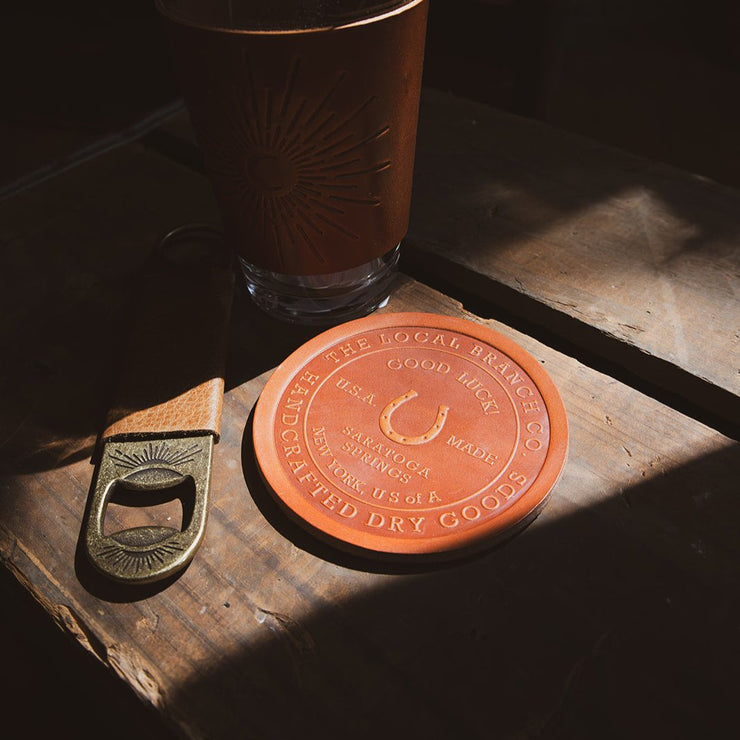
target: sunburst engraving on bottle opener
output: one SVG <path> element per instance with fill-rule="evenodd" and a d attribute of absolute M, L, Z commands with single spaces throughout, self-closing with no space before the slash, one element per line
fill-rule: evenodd
<path fill-rule="evenodd" d="M 109 441 L 105 445 L 90 507 L 90 514 L 85 536 L 88 552 L 95 567 L 106 575 L 123 582 L 146 582 L 158 580 L 178 570 L 191 559 L 202 538 L 207 510 L 208 489 L 213 438 L 207 435 L 193 438 L 141 441 Z M 136 495 L 176 488 L 184 483 L 190 483 L 195 492 L 192 513 L 183 530 L 167 526 L 139 526 L 104 535 L 103 524 L 107 506 L 116 490 L 132 492 Z"/>
<path fill-rule="evenodd" d="M 390 132 L 389 125 L 380 125 L 369 131 L 354 125 L 377 100 L 376 96 L 367 97 L 349 111 L 340 112 L 336 100 L 351 82 L 347 71 L 338 72 L 319 96 L 310 96 L 301 91 L 301 72 L 304 62 L 300 59 L 293 60 L 283 91 L 256 84 L 250 59 L 245 55 L 246 90 L 234 91 L 231 97 L 233 104 L 225 142 L 212 136 L 206 149 L 209 154 L 209 169 L 235 197 L 247 219 L 277 253 L 282 264 L 289 263 L 288 252 L 307 249 L 320 264 L 328 261 L 319 244 L 329 230 L 354 241 L 361 237 L 344 216 L 348 206 L 375 208 L 381 205 L 381 199 L 368 188 L 368 178 L 388 170 L 393 163 L 387 158 L 368 158 L 368 152 Z"/>
<path fill-rule="evenodd" d="M 174 483 L 180 482 L 184 476 L 183 467 L 192 462 L 201 448 L 196 444 L 171 449 L 167 441 L 156 442 L 149 442 L 140 452 L 128 452 L 120 446 L 113 449 L 107 454 L 117 468 L 131 471 L 121 476 L 128 484 L 141 485 L 147 488 L 153 488 L 158 485 L 168 487 Z"/>

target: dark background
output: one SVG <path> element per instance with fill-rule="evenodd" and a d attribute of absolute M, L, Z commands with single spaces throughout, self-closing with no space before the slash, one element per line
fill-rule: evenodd
<path fill-rule="evenodd" d="M 424 80 L 426 84 L 503 108 L 694 172 L 733 186 L 740 185 L 740 145 L 736 134 L 740 120 L 738 94 L 740 79 L 740 5 L 726 0 L 432 0 Z M 65 3 L 42 0 L 0 10 L 0 59 L 5 76 L 0 127 L 3 165 L 0 186 L 72 151 L 100 135 L 124 128 L 177 97 L 153 0 L 107 1 L 75 0 Z"/>
<path fill-rule="evenodd" d="M 716 0 L 432 0 L 424 83 L 620 147 L 735 187 L 740 186 L 740 45 L 740 4 Z M 0 11 L 0 60 L 4 75 L 0 121 L 0 187 L 10 187 L 31 173 L 68 160 L 80 149 L 127 128 L 178 98 L 153 2 L 72 0 L 66 3 L 35 2 Z M 0 644 L 3 661 L 1 710 L 12 737 L 83 737 L 103 731 L 107 738 L 165 738 L 169 732 L 126 688 L 51 623 L 47 615 L 3 568 L 0 572 L 3 623 Z"/>

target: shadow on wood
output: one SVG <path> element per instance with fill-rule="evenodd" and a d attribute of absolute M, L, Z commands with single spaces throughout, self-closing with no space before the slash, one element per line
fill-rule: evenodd
<path fill-rule="evenodd" d="M 740 471 L 738 449 L 733 446 L 630 489 L 606 503 L 531 529 L 497 550 L 444 570 L 386 578 L 372 589 L 340 603 L 322 604 L 314 593 L 304 597 L 319 608 L 301 617 L 273 613 L 256 601 L 250 610 L 223 605 L 223 620 L 256 620 L 263 625 L 263 639 L 226 656 L 216 665 L 201 666 L 195 678 L 174 697 L 173 705 L 192 707 L 207 737 L 483 738 L 487 737 L 624 738 L 723 736 L 735 725 L 732 699 L 740 678 L 735 657 L 740 646 L 736 625 L 738 616 L 736 516 L 738 503 L 734 484 Z M 725 471 L 723 488 L 707 490 L 702 482 L 707 465 Z M 666 552 L 684 547 L 680 557 L 670 560 Z M 715 534 L 711 547 L 704 538 L 709 529 Z"/>

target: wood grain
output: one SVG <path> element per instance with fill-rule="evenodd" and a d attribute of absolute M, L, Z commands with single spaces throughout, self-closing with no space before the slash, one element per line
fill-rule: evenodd
<path fill-rule="evenodd" d="M 735 426 L 740 415 L 740 340 L 738 304 L 740 297 L 740 193 L 708 180 L 487 106 L 427 88 L 422 96 L 411 221 L 404 252 L 404 268 L 421 279 L 436 283 L 446 291 L 476 297 L 488 312 L 543 326 L 568 344 L 622 366 L 625 373 Z M 186 113 L 168 121 L 156 146 L 191 165 L 195 158 L 182 150 L 182 142 L 194 142 Z"/>
<path fill-rule="evenodd" d="M 735 490 L 740 466 L 739 446 L 717 432 L 496 321 L 484 322 L 514 338 L 542 362 L 559 387 L 570 415 L 570 459 L 546 509 L 524 533 L 491 552 L 441 569 L 389 568 L 342 555 L 309 538 L 281 516 L 266 494 L 251 459 L 249 414 L 271 370 L 311 332 L 285 329 L 253 310 L 240 292 L 234 310 L 221 442 L 215 451 L 211 514 L 205 541 L 190 568 L 175 581 L 134 591 L 104 582 L 93 574 L 79 551 L 79 531 L 92 474 L 89 453 L 116 364 L 115 350 L 124 329 L 125 280 L 131 281 L 155 236 L 176 223 L 213 216 L 204 178 L 137 147 L 127 147 L 16 197 L 3 213 L 13 283 L 27 278 L 29 289 L 4 296 L 3 346 L 19 348 L 12 358 L 26 371 L 2 385 L 2 406 L 20 414 L 20 398 L 33 402 L 25 417 L 3 437 L 0 557 L 57 622 L 188 737 L 385 737 L 472 738 L 720 736 L 734 723 L 733 700 L 740 679 L 736 660 L 740 547 L 735 533 L 740 506 Z M 387 308 L 470 316 L 452 299 L 403 276 Z M 43 329 L 35 343 L 28 335 L 35 327 Z"/>
<path fill-rule="evenodd" d="M 534 122 L 427 89 L 420 120 L 411 233 L 419 252 L 413 262 L 430 271 L 430 260 L 453 283 L 513 311 L 530 312 L 536 320 L 544 318 L 577 343 L 579 331 L 592 343 L 595 335 L 582 329 L 590 326 L 603 335 L 597 349 L 660 385 L 673 386 L 681 395 L 696 394 L 696 400 L 736 420 L 740 409 L 740 344 L 738 328 L 738 299 L 740 295 L 740 193 L 704 179 Z M 650 364 L 645 358 L 656 358 L 664 362 Z M 552 309 L 546 316 L 540 307 Z"/>

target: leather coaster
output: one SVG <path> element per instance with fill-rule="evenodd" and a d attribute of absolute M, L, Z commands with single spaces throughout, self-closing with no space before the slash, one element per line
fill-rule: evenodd
<path fill-rule="evenodd" d="M 566 458 L 568 435 L 565 409 L 551 378 L 531 355 L 503 335 L 467 320 L 428 314 L 408 313 L 376 315 L 341 325 L 314 338 L 289 357 L 272 375 L 259 399 L 255 412 L 253 436 L 257 461 L 274 498 L 305 528 L 340 548 L 383 556 L 393 555 L 450 557 L 482 548 L 521 529 L 539 513 L 561 472 Z"/>

